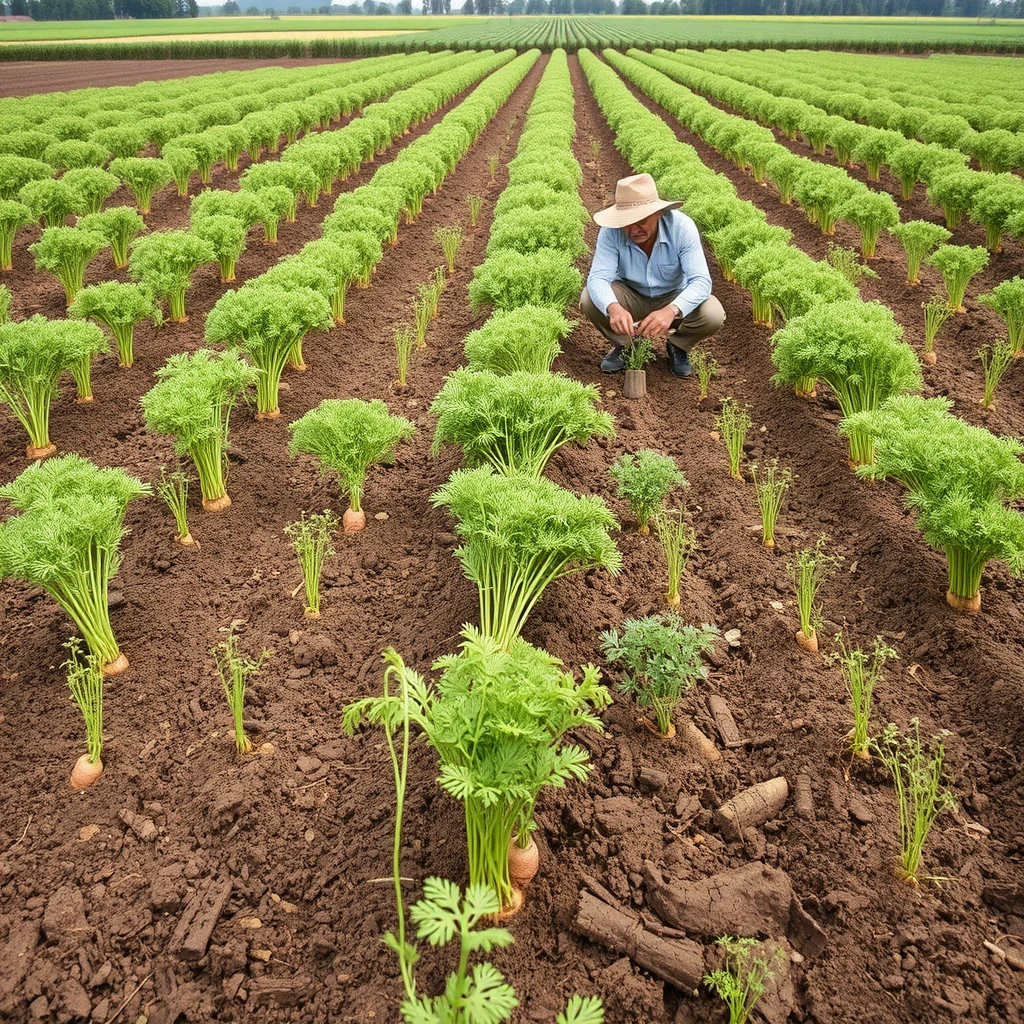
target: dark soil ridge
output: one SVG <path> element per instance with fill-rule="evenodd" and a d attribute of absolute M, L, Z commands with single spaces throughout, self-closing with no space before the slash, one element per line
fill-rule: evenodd
<path fill-rule="evenodd" d="M 370 293 L 351 292 L 346 325 L 306 347 L 311 369 L 281 396 L 286 422 L 329 394 L 384 398 L 421 427 L 392 470 L 375 472 L 367 492 L 368 530 L 343 544 L 327 568 L 323 620 L 310 629 L 291 593 L 301 579 L 280 530 L 304 508 L 339 507 L 337 490 L 306 461 L 285 458 L 283 427 L 235 416 L 230 512 L 219 518 L 192 511 L 201 553 L 173 548 L 169 515 L 153 500 L 133 507 L 113 623 L 134 667 L 108 690 L 107 774 L 85 797 L 73 797 L 65 782 L 83 735 L 54 663 L 68 627 L 47 597 L 0 584 L 4 665 L 1 737 L 20 757 L 0 788 L 6 812 L 0 825 L 0 941 L 25 953 L 21 975 L 0 969 L 0 1012 L 25 1020 L 30 1001 L 44 1020 L 72 1019 L 76 1005 L 107 1021 L 129 995 L 125 1019 L 295 1021 L 396 1019 L 401 984 L 378 935 L 393 925 L 390 867 L 391 782 L 380 734 L 340 738 L 340 707 L 378 687 L 379 649 L 391 643 L 419 669 L 456 644 L 460 624 L 476 617 L 476 594 L 451 555 L 451 524 L 426 501 L 458 463 L 452 451 L 430 460 L 427 406 L 449 370 L 462 361 L 461 338 L 484 319 L 470 315 L 463 290 L 485 250 L 491 208 L 506 175 L 488 184 L 487 156 L 511 158 L 543 59 L 378 267 Z M 757 861 L 788 871 L 805 907 L 829 933 L 825 953 L 793 967 L 798 1019 L 827 1021 L 1014 1020 L 1021 1016 L 1015 979 L 983 953 L 982 940 L 1023 928 L 1016 905 L 992 893 L 1020 878 L 1019 725 L 996 709 L 1021 703 L 1018 583 L 987 574 L 983 616 L 968 623 L 945 608 L 942 557 L 928 550 L 889 487 L 868 487 L 849 477 L 833 411 L 812 407 L 769 385 L 766 334 L 750 323 L 749 300 L 740 288 L 715 280 L 730 322 L 710 347 L 723 368 L 706 409 L 658 361 L 643 404 L 621 400 L 618 380 L 598 374 L 602 339 L 588 327 L 577 327 L 555 367 L 603 387 L 619 438 L 557 455 L 550 475 L 568 487 L 600 493 L 618 509 L 606 466 L 622 451 L 654 446 L 675 456 L 686 473 L 698 547 L 685 580 L 684 615 L 741 630 L 740 647 L 718 650 L 710 683 L 686 702 L 707 732 L 706 691 L 726 696 L 747 743 L 710 767 L 638 730 L 632 708 L 621 700 L 607 713 L 608 736 L 582 735 L 596 761 L 589 784 L 544 795 L 540 817 L 543 864 L 524 912 L 510 923 L 518 944 L 494 957 L 520 995 L 519 1019 L 550 1021 L 571 992 L 601 993 L 610 1021 L 720 1021 L 717 1001 L 688 998 L 572 931 L 585 876 L 626 906 L 649 907 L 644 864 L 684 881 Z M 951 727 L 949 772 L 966 807 L 958 819 L 942 819 L 925 852 L 927 869 L 956 881 L 914 894 L 889 876 L 896 835 L 890 784 L 876 771 L 845 773 L 841 736 L 850 725 L 840 675 L 790 642 L 796 623 L 784 562 L 824 528 L 847 559 L 847 574 L 824 597 L 826 615 L 862 643 L 884 630 L 903 655 L 876 696 L 878 722 L 921 714 L 924 729 Z M 597 658 L 599 630 L 659 607 L 661 561 L 654 541 L 622 533 L 622 575 L 586 574 L 552 586 L 530 624 L 527 636 L 574 666 Z M 752 488 L 727 479 L 724 450 L 707 437 L 717 399 L 730 393 L 751 404 L 756 425 L 748 456 L 778 456 L 799 474 L 773 555 L 760 546 Z M 137 380 L 110 370 L 96 411 L 64 434 L 65 448 L 154 476 L 169 446 L 143 432 L 134 403 L 150 381 L 150 365 Z M 432 232 L 444 223 L 467 223 L 465 195 L 474 190 L 488 196 L 480 225 L 467 238 L 424 353 L 413 356 L 410 395 L 391 396 L 391 325 L 410 316 L 414 289 L 442 260 Z M 433 759 L 418 749 L 413 765 L 402 874 L 464 877 L 461 813 L 435 786 Z M 235 764 L 227 712 L 206 651 L 234 619 L 249 651 L 271 646 L 279 653 L 256 681 L 248 706 L 254 739 L 277 752 Z M 803 771 L 812 777 L 817 820 L 795 818 L 791 807 L 740 843 L 723 844 L 710 820 L 717 803 L 754 781 Z M 586 207 L 608 206 L 616 178 L 629 173 L 572 57 Z M 214 902 L 232 884 L 205 958 L 188 962 L 167 951 L 176 926 L 197 890 Z M 222 288 L 212 281 L 170 346 L 144 350 L 155 367 L 171 349 L 200 342 L 202 317 Z M 438 991 L 449 962 L 429 952 L 421 965 L 421 991 Z M 156 823 L 156 840 L 148 844 L 117 816 L 124 808 Z M 6 480 L 25 463 L 9 438 L 2 453 Z M 295 227 L 296 245 L 318 233 L 316 218 Z M 963 829 L 969 815 L 992 831 L 988 836 Z M 26 747 L 30 719 L 49 727 Z M 54 422 L 76 413 L 63 401 Z"/>

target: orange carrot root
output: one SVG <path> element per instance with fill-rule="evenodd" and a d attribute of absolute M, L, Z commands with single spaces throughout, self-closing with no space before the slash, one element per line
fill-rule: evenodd
<path fill-rule="evenodd" d="M 768 548 L 775 548 L 775 543 L 773 538 L 769 538 L 763 541 L 763 545 Z"/>
<path fill-rule="evenodd" d="M 955 610 L 969 614 L 975 614 L 979 613 L 981 606 L 981 596 L 980 591 L 970 598 L 964 598 L 947 591 L 946 598 L 948 604 Z"/>
<path fill-rule="evenodd" d="M 795 390 L 795 397 L 805 400 L 813 400 L 817 398 L 817 392 L 815 388 L 810 391 Z"/>
<path fill-rule="evenodd" d="M 662 740 L 666 740 L 673 739 L 676 735 L 676 728 L 674 724 L 670 722 L 668 731 L 665 733 L 660 732 L 655 722 L 644 716 L 639 719 L 639 724 Z"/>
<path fill-rule="evenodd" d="M 228 494 L 227 493 L 217 498 L 211 499 L 203 498 L 202 502 L 204 510 L 214 513 L 222 511 L 228 508 L 231 504 L 231 500 Z"/>
<path fill-rule="evenodd" d="M 935 365 L 937 361 L 937 354 L 933 351 L 926 351 L 921 355 L 922 362 L 928 365 Z"/>
<path fill-rule="evenodd" d="M 681 596 L 678 594 L 673 595 L 665 594 L 664 598 L 667 605 L 672 608 L 676 608 L 680 606 L 681 602 Z"/>
<path fill-rule="evenodd" d="M 299 364 L 293 364 L 289 363 L 287 366 L 288 369 L 295 372 L 306 372 L 308 368 L 307 364 L 303 362 Z"/>
<path fill-rule="evenodd" d="M 650 535 L 650 528 L 648 523 L 644 523 L 640 525 L 639 524 L 635 532 L 639 535 L 646 536 Z"/>
<path fill-rule="evenodd" d="M 306 608 L 304 611 L 304 618 L 311 620 L 316 620 L 321 618 L 321 613 L 311 608 Z"/>
<path fill-rule="evenodd" d="M 506 906 L 495 916 L 495 920 L 499 921 L 506 920 L 517 914 L 523 906 L 525 897 L 521 890 L 514 888 L 512 894 L 512 902 Z"/>
<path fill-rule="evenodd" d="M 537 874 L 539 867 L 539 849 L 531 836 L 529 844 L 525 849 L 518 846 L 516 836 L 509 841 L 508 853 L 509 875 L 510 881 L 516 889 L 524 889 Z"/>
<path fill-rule="evenodd" d="M 91 394 L 86 396 L 78 396 L 75 400 L 76 404 L 89 404 L 94 402 L 94 398 Z"/>
<path fill-rule="evenodd" d="M 126 656 L 121 652 L 117 658 L 102 667 L 103 675 L 106 677 L 120 674 L 127 670 L 129 666 L 129 662 Z"/>
<path fill-rule="evenodd" d="M 803 649 L 811 653 L 817 653 L 819 649 L 818 641 L 816 631 L 812 630 L 809 636 L 805 635 L 802 629 L 797 631 L 795 635 L 797 644 Z"/>
<path fill-rule="evenodd" d="M 343 532 L 347 534 L 362 531 L 365 527 L 366 519 L 365 512 L 361 511 L 356 511 L 349 507 L 343 515 Z"/>
<path fill-rule="evenodd" d="M 255 420 L 260 421 L 275 420 L 281 418 L 281 413 L 279 408 L 266 413 L 262 412 L 257 412 L 255 415 Z"/>
<path fill-rule="evenodd" d="M 175 539 L 177 543 L 183 546 L 195 546 L 197 543 L 189 531 L 183 536 L 176 536 Z"/>
<path fill-rule="evenodd" d="M 103 771 L 103 764 L 101 759 L 97 757 L 96 762 L 90 763 L 88 754 L 82 754 L 77 760 L 70 777 L 71 787 L 77 791 L 83 791 L 95 783 L 100 777 Z"/>
<path fill-rule="evenodd" d="M 26 455 L 29 460 L 41 460 L 55 453 L 57 449 L 55 443 L 51 443 L 41 448 L 36 448 L 29 444 L 26 448 Z"/>

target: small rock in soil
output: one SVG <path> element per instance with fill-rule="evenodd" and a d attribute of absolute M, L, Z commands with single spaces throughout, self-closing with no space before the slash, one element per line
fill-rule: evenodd
<path fill-rule="evenodd" d="M 866 803 L 860 795 L 856 793 L 851 793 L 849 797 L 848 807 L 848 811 L 851 818 L 856 824 L 863 826 L 870 824 L 875 820 L 873 814 Z"/>
<path fill-rule="evenodd" d="M 42 929 L 49 941 L 68 939 L 80 944 L 89 929 L 89 925 L 84 912 L 84 899 L 79 889 L 68 886 L 61 886 L 50 898 L 46 905 L 42 921 Z"/>
<path fill-rule="evenodd" d="M 92 1008 L 89 996 L 79 982 L 72 978 L 67 978 L 59 990 L 60 1003 L 63 1011 L 61 1015 L 63 1019 L 78 1020 L 89 1018 Z"/>
<path fill-rule="evenodd" d="M 296 766 L 301 773 L 305 774 L 311 774 L 321 767 L 322 761 L 315 757 L 303 755 L 298 758 L 296 762 Z"/>

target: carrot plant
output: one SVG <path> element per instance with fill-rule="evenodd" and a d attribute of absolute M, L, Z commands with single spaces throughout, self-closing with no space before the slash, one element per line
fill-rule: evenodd
<path fill-rule="evenodd" d="M 154 194 L 175 179 L 174 169 L 161 158 L 133 157 L 114 159 L 109 166 L 110 173 L 117 175 L 125 184 L 135 197 L 140 213 L 144 215 L 150 213 L 152 198 Z"/>
<path fill-rule="evenodd" d="M 331 541 L 331 535 L 340 524 L 338 517 L 329 511 L 307 515 L 304 511 L 300 519 L 285 526 L 285 532 L 292 542 L 302 570 L 306 599 L 305 618 L 317 620 L 320 616 L 320 585 L 324 562 L 335 553 Z"/>
<path fill-rule="evenodd" d="M 95 783 L 103 772 L 103 764 L 101 759 L 103 732 L 103 689 L 104 679 L 102 667 L 95 655 L 82 652 L 80 639 L 74 636 L 66 645 L 68 657 L 63 666 L 65 670 L 70 693 L 85 722 L 87 752 L 79 757 L 71 774 L 71 786 L 80 792 Z"/>
<path fill-rule="evenodd" d="M 854 300 L 823 304 L 790 322 L 773 336 L 774 347 L 770 357 L 778 369 L 772 383 L 790 384 L 810 378 L 823 379 L 833 391 L 845 416 L 864 410 L 876 409 L 890 396 L 920 389 L 922 382 L 920 364 L 914 352 L 902 339 L 902 330 L 887 307 L 875 302 L 867 303 Z M 872 459 L 871 438 L 855 428 L 848 433 L 850 460 L 853 465 L 869 464 Z"/>
<path fill-rule="evenodd" d="M 49 420 L 51 403 L 58 390 L 60 374 L 80 360 L 83 354 L 76 343 L 77 337 L 59 328 L 58 323 L 37 315 L 26 320 L 0 324 L 0 401 L 7 405 L 28 433 L 27 457 L 31 459 L 45 458 L 56 450 L 49 437 Z"/>
<path fill-rule="evenodd" d="M 940 295 L 936 295 L 921 305 L 925 314 L 924 352 L 921 360 L 930 365 L 934 365 L 937 360 L 934 346 L 937 335 L 943 324 L 954 314 L 954 310 L 950 308 L 947 300 Z"/>
<path fill-rule="evenodd" d="M 476 227 L 485 199 L 481 196 L 472 194 L 467 196 L 467 201 L 469 206 L 471 227 Z"/>
<path fill-rule="evenodd" d="M 197 220 L 192 227 L 192 233 L 210 244 L 215 258 L 219 262 L 221 283 L 229 283 L 235 281 L 235 269 L 237 261 L 246 248 L 247 234 L 247 227 L 244 222 L 231 216 L 219 215 L 211 215 Z"/>
<path fill-rule="evenodd" d="M 52 166 L 42 161 L 13 154 L 0 154 L 0 199 L 12 200 L 17 198 L 22 187 L 31 181 L 52 179 L 53 173 Z"/>
<path fill-rule="evenodd" d="M 528 305 L 516 309 L 495 311 L 482 327 L 466 335 L 464 342 L 465 355 L 470 369 L 501 374 L 506 374 L 518 371 L 542 373 L 550 370 L 554 360 L 561 352 L 560 340 L 568 336 L 573 327 L 559 310 L 552 307 Z"/>
<path fill-rule="evenodd" d="M 367 402 L 357 399 L 325 399 L 317 407 L 288 426 L 292 434 L 288 451 L 293 455 L 299 452 L 316 455 L 324 471 L 332 471 L 338 474 L 340 487 L 350 504 L 343 517 L 343 528 L 346 533 L 358 532 L 365 527 L 365 514 L 362 508 L 362 500 L 368 468 L 374 464 L 394 462 L 397 445 L 410 438 L 415 431 L 414 425 L 407 419 L 389 414 L 385 403 L 379 399 Z"/>
<path fill-rule="evenodd" d="M 838 210 L 838 217 L 856 227 L 861 232 L 861 253 L 866 259 L 874 258 L 878 235 L 883 228 L 891 229 L 900 222 L 899 210 L 894 200 L 886 193 L 867 190 L 846 201 Z"/>
<path fill-rule="evenodd" d="M 6 199 L 0 199 L 0 271 L 8 271 L 13 269 L 13 242 L 19 229 L 33 223 L 31 212 L 27 206 L 17 201 Z"/>
<path fill-rule="evenodd" d="M 993 252 L 1000 252 L 1002 248 L 1001 235 L 1007 228 L 1009 221 L 1024 207 L 1024 188 L 1018 175 L 1010 173 L 996 175 L 974 194 L 970 209 L 971 220 L 984 226 L 986 230 L 986 247 Z"/>
<path fill-rule="evenodd" d="M 638 534 L 648 535 L 650 531 L 649 522 L 661 510 L 668 495 L 674 488 L 688 486 L 685 476 L 679 469 L 674 459 L 650 449 L 643 449 L 634 454 L 625 453 L 609 467 L 610 474 L 617 485 L 617 496 L 626 498 Z"/>
<path fill-rule="evenodd" d="M 235 352 L 217 353 L 201 348 L 193 353 L 178 353 L 169 357 L 165 365 L 156 371 L 157 384 L 140 398 L 147 429 L 157 433 L 171 434 L 175 439 L 175 451 L 180 456 L 188 456 L 196 466 L 204 509 L 213 512 L 221 511 L 232 503 L 227 493 L 226 478 L 229 421 L 231 412 L 239 396 L 258 379 L 259 374 Z"/>
<path fill-rule="evenodd" d="M 582 275 L 560 250 L 543 248 L 528 254 L 505 250 L 489 254 L 484 262 L 476 267 L 468 292 L 474 312 L 487 305 L 506 310 L 529 304 L 552 306 L 560 310 L 577 300 L 583 285 Z"/>
<path fill-rule="evenodd" d="M 91 367 L 94 356 L 109 351 L 109 340 L 96 324 L 75 320 L 56 320 L 50 322 L 53 330 L 66 337 L 68 348 L 76 353 L 76 357 L 71 363 L 69 368 L 76 383 L 78 403 L 91 403 L 93 399 L 91 383 Z"/>
<path fill-rule="evenodd" d="M 652 708 L 658 733 L 665 738 L 674 734 L 672 718 L 684 693 L 697 681 L 706 678 L 708 672 L 701 657 L 712 650 L 719 632 L 717 628 L 706 624 L 699 627 L 684 624 L 676 613 L 625 620 L 620 630 L 609 630 L 601 633 L 601 646 L 608 661 L 620 662 L 625 670 L 619 689 L 634 697 L 638 706 Z"/>
<path fill-rule="evenodd" d="M 107 676 L 125 670 L 129 663 L 119 648 L 111 627 L 108 608 L 108 584 L 120 566 L 120 543 L 124 535 L 123 519 L 129 502 L 152 492 L 150 486 L 116 468 L 99 468 L 75 453 L 33 464 L 11 482 L 0 487 L 0 497 L 21 512 L 0 525 L 0 578 L 21 579 L 48 592 L 72 619 L 92 654 L 98 658 Z"/>
<path fill-rule="evenodd" d="M 85 212 L 83 196 L 63 179 L 48 178 L 29 182 L 18 191 L 18 200 L 29 208 L 35 222 L 41 223 L 44 228 L 49 228 L 63 226 L 69 214 Z"/>
<path fill-rule="evenodd" d="M 71 303 L 83 286 L 86 269 L 93 258 L 109 245 L 106 238 L 98 233 L 77 228 L 61 227 L 49 227 L 44 230 L 39 240 L 27 247 L 34 257 L 36 269 L 53 273 L 64 287 L 67 306 Z"/>
<path fill-rule="evenodd" d="M 873 694 L 875 687 L 883 678 L 883 671 L 887 662 L 898 657 L 897 652 L 883 641 L 881 636 L 875 637 L 870 654 L 859 648 L 849 648 L 840 633 L 835 637 L 840 650 L 827 659 L 838 665 L 850 696 L 855 725 L 846 736 L 849 752 L 855 757 L 865 760 L 870 759 L 871 740 L 869 736 L 869 728 Z"/>
<path fill-rule="evenodd" d="M 13 297 L 6 285 L 0 284 L 0 324 L 9 322 L 11 318 L 10 315 Z"/>
<path fill-rule="evenodd" d="M 873 479 L 896 478 L 909 490 L 904 502 L 914 511 L 928 543 L 946 553 L 949 575 L 947 602 L 957 610 L 976 613 L 981 607 L 980 583 L 986 563 L 994 557 L 1005 561 L 1012 575 L 1024 575 L 1024 516 L 1006 504 L 1024 496 L 1024 465 L 1020 460 L 1024 445 L 1014 439 L 996 437 L 983 428 L 973 427 L 948 412 L 951 403 L 943 398 L 928 399 L 905 395 L 887 402 L 880 410 L 858 415 L 840 424 L 840 430 L 866 432 L 874 442 L 875 462 L 858 470 L 858 474 Z"/>
<path fill-rule="evenodd" d="M 240 653 L 236 635 L 230 632 L 228 639 L 209 650 L 215 661 L 217 672 L 233 718 L 236 750 L 239 756 L 251 753 L 252 745 L 245 731 L 243 719 L 245 694 L 250 679 L 272 655 L 273 651 L 265 650 L 256 658 L 249 658 Z"/>
<path fill-rule="evenodd" d="M 994 402 L 994 393 L 996 388 L 1014 359 L 1014 352 L 1007 339 L 998 339 L 990 345 L 984 346 L 978 351 L 977 356 L 982 365 L 984 374 L 984 394 L 980 402 L 983 408 L 990 409 Z"/>
<path fill-rule="evenodd" d="M 431 317 L 430 297 L 423 294 L 419 289 L 413 301 L 413 314 L 415 329 L 416 347 L 421 348 L 426 347 L 426 338 Z"/>
<path fill-rule="evenodd" d="M 415 328 L 406 322 L 394 325 L 393 336 L 396 353 L 397 377 L 396 386 L 402 389 L 408 387 L 407 380 L 409 361 L 413 350 L 418 342 Z"/>
<path fill-rule="evenodd" d="M 774 534 L 776 522 L 787 492 L 791 485 L 793 477 L 791 471 L 787 468 L 779 469 L 777 458 L 764 463 L 763 469 L 757 462 L 750 464 L 750 471 L 762 517 L 762 542 L 765 547 L 771 548 L 775 547 Z"/>
<path fill-rule="evenodd" d="M 696 545 L 696 535 L 693 528 L 686 519 L 682 510 L 669 510 L 662 508 L 655 513 L 654 519 L 656 532 L 666 557 L 667 586 L 665 596 L 666 604 L 673 609 L 681 604 L 680 585 L 681 578 L 690 554 Z"/>
<path fill-rule="evenodd" d="M 119 365 L 124 368 L 133 366 L 133 341 L 135 325 L 148 318 L 158 321 L 160 314 L 152 296 L 143 285 L 113 281 L 106 281 L 99 284 L 86 287 L 79 291 L 68 310 L 69 316 L 81 319 L 91 319 L 106 326 L 111 332 L 117 344 Z"/>
<path fill-rule="evenodd" d="M 145 223 L 141 215 L 133 208 L 125 206 L 111 208 L 102 212 L 91 213 L 79 218 L 76 227 L 85 230 L 95 232 L 106 238 L 111 247 L 115 267 L 119 269 L 128 266 L 128 253 L 131 242 L 145 227 Z"/>
<path fill-rule="evenodd" d="M 82 197 L 82 214 L 87 215 L 100 212 L 104 202 L 120 188 L 120 181 L 117 176 L 98 168 L 83 168 L 67 171 L 61 179 Z"/>
<path fill-rule="evenodd" d="M 434 507 L 445 507 L 456 521 L 455 531 L 464 543 L 455 551 L 468 578 L 478 585 L 481 629 L 506 649 L 519 634 L 546 587 L 558 578 L 601 566 L 616 575 L 621 565 L 621 557 L 609 534 L 616 522 L 602 501 L 594 495 L 577 496 L 542 477 L 503 476 L 486 467 L 456 471 L 431 500 Z"/>
<path fill-rule="evenodd" d="M 938 269 L 942 275 L 947 294 L 947 303 L 950 309 L 956 312 L 965 312 L 964 299 L 966 289 L 971 279 L 988 265 L 989 255 L 985 248 L 981 246 L 940 245 L 925 261 Z"/>
<path fill-rule="evenodd" d="M 627 347 L 623 354 L 624 366 L 628 370 L 642 370 L 655 359 L 652 339 L 645 337 L 639 337 L 634 340 L 633 344 Z"/>
<path fill-rule="evenodd" d="M 871 747 L 893 777 L 897 801 L 901 852 L 899 874 L 904 881 L 916 887 L 920 885 L 923 847 L 938 816 L 955 810 L 955 801 L 952 794 L 942 785 L 942 772 L 945 752 L 944 743 L 945 732 L 935 736 L 928 747 L 921 744 L 918 718 L 910 721 L 911 730 L 903 735 L 891 722 L 879 737 L 871 742 Z"/>
<path fill-rule="evenodd" d="M 321 294 L 305 288 L 290 289 L 256 280 L 238 290 L 226 292 L 217 302 L 206 318 L 205 337 L 208 343 L 225 343 L 244 352 L 260 372 L 257 382 L 257 419 L 275 419 L 281 417 L 278 402 L 280 379 L 286 364 L 297 359 L 302 366 L 301 344 L 305 335 L 312 330 L 329 330 L 334 324 L 329 302 Z"/>
<path fill-rule="evenodd" d="M 194 148 L 180 145 L 174 145 L 166 147 L 162 154 L 162 158 L 170 169 L 175 183 L 179 197 L 187 197 L 192 174 L 200 170 L 200 160 L 199 156 Z"/>
<path fill-rule="evenodd" d="M 168 307 L 168 319 L 175 323 L 187 321 L 185 298 L 193 274 L 197 268 L 216 259 L 213 249 L 209 243 L 190 232 L 177 230 L 155 232 L 132 241 L 129 257 L 129 272 L 131 277 L 145 285 L 157 300 L 166 300 Z"/>
<path fill-rule="evenodd" d="M 411 727 L 421 708 L 429 705 L 430 694 L 422 677 L 407 667 L 393 648 L 384 653 L 385 666 L 382 697 L 360 701 L 345 708 L 343 731 L 352 735 L 363 719 L 383 728 L 394 776 L 396 813 L 392 847 L 392 874 L 397 914 L 397 933 L 387 932 L 382 941 L 396 953 L 406 997 L 401 1007 L 405 1024 L 425 1024 L 442 1020 L 454 1024 L 499 1024 L 508 1019 L 517 1002 L 511 989 L 493 966 L 484 962 L 469 970 L 470 954 L 479 949 L 488 950 L 510 945 L 513 937 L 502 928 L 477 929 L 482 920 L 493 921 L 503 909 L 497 891 L 483 884 L 468 886 L 464 894 L 451 882 L 434 877 L 423 881 L 424 897 L 411 908 L 410 915 L 419 939 L 436 946 L 458 938 L 459 944 L 458 968 L 448 977 L 442 997 L 418 996 L 415 969 L 421 954 L 407 934 L 400 861 Z M 599 999 L 574 996 L 555 1024 L 603 1024 L 603 1008 Z"/>
<path fill-rule="evenodd" d="M 733 479 L 742 480 L 742 475 L 740 467 L 746 435 L 752 424 L 746 405 L 741 407 L 732 397 L 722 399 L 720 412 L 715 421 L 715 427 L 725 444 L 729 457 L 730 475 Z"/>
<path fill-rule="evenodd" d="M 724 966 L 703 976 L 702 982 L 724 1001 L 729 1012 L 729 1024 L 747 1024 L 769 981 L 773 980 L 775 968 L 781 965 L 785 957 L 785 951 L 779 946 L 769 959 L 753 954 L 759 943 L 756 938 L 734 938 L 730 936 L 721 936 L 716 942 L 724 949 L 726 958 Z"/>
<path fill-rule="evenodd" d="M 417 675 L 408 688 L 404 712 L 440 757 L 440 786 L 463 803 L 466 823 L 469 884 L 493 891 L 502 910 L 518 909 L 521 899 L 510 880 L 508 866 L 509 844 L 517 837 L 527 837 L 535 829 L 534 808 L 542 789 L 584 779 L 589 769 L 586 749 L 562 742 L 568 730 L 585 726 L 602 730 L 596 712 L 611 702 L 595 665 L 585 665 L 579 682 L 550 655 L 517 638 L 506 650 L 494 638 L 467 626 L 458 652 L 438 659 L 433 668 L 442 674 L 432 689 Z M 364 716 L 379 721 L 386 697 L 359 701 L 345 709 L 344 726 L 352 732 Z"/>
<path fill-rule="evenodd" d="M 907 283 L 914 286 L 919 285 L 919 272 L 922 261 L 937 245 L 944 244 L 952 235 L 950 231 L 943 227 L 924 220 L 913 220 L 891 226 L 889 232 L 899 240 L 904 249 L 907 259 Z"/>
<path fill-rule="evenodd" d="M 493 182 L 495 180 L 496 174 L 499 164 L 499 158 L 498 154 L 493 154 L 488 157 L 488 168 L 490 176 L 490 180 Z"/>
<path fill-rule="evenodd" d="M 821 586 L 837 572 L 843 560 L 841 556 L 829 553 L 825 549 L 826 537 L 820 536 L 813 548 L 799 550 L 787 570 L 795 585 L 800 628 L 796 635 L 797 644 L 812 653 L 818 652 L 817 629 L 822 619 L 817 599 Z"/>
<path fill-rule="evenodd" d="M 835 269 L 848 281 L 856 286 L 862 278 L 878 278 L 878 274 L 859 259 L 856 250 L 829 242 L 827 246 L 827 253 L 826 258 L 828 265 Z M 801 309 L 801 313 L 807 311 Z"/>
<path fill-rule="evenodd" d="M 160 480 L 156 485 L 156 492 L 166 504 L 174 517 L 176 525 L 175 541 L 183 546 L 194 546 L 196 543 L 190 532 L 187 515 L 187 509 L 189 485 L 189 476 L 180 470 L 168 474 L 162 466 Z"/>
<path fill-rule="evenodd" d="M 592 436 L 614 437 L 612 415 L 597 408 L 601 396 L 594 385 L 586 385 L 560 374 L 515 372 L 504 376 L 461 368 L 450 373 L 429 409 L 438 419 L 431 451 L 436 456 L 445 442 L 459 445 L 468 466 L 490 465 L 502 473 L 541 476 L 554 452 L 571 441 L 583 446 Z"/>
<path fill-rule="evenodd" d="M 1008 334 L 1007 340 L 1014 356 L 1019 358 L 1024 350 L 1024 277 L 1017 276 L 1011 279 L 1005 280 L 995 286 L 991 292 L 978 296 L 978 301 L 996 312 L 1006 323 Z"/>
<path fill-rule="evenodd" d="M 434 236 L 436 242 L 440 247 L 445 257 L 449 275 L 454 274 L 456 260 L 462 240 L 462 229 L 460 225 L 447 225 L 436 230 Z"/>

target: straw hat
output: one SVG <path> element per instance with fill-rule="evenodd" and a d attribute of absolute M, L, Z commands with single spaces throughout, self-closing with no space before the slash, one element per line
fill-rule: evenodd
<path fill-rule="evenodd" d="M 639 174 L 620 179 L 616 184 L 614 205 L 593 214 L 593 220 L 600 226 L 614 228 L 623 228 L 638 222 L 656 212 L 663 210 L 675 209 L 681 206 L 681 202 L 663 200 L 659 198 L 654 180 L 650 174 Z"/>

